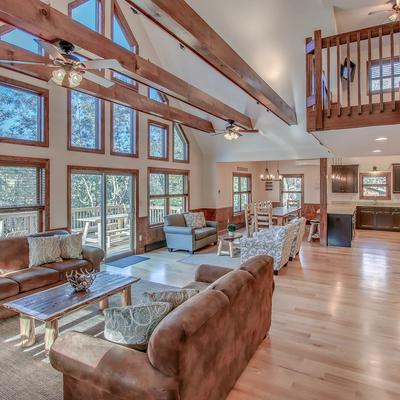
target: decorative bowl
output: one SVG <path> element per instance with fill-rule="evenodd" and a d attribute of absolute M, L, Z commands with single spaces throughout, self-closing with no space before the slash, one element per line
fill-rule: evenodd
<path fill-rule="evenodd" d="M 66 276 L 67 280 L 75 291 L 77 292 L 86 291 L 90 288 L 94 281 L 96 277 L 96 274 L 94 270 L 90 271 L 81 269 L 80 271 L 71 271 L 70 273 L 66 273 Z"/>

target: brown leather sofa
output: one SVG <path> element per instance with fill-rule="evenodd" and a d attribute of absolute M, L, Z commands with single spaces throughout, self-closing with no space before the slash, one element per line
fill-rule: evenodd
<path fill-rule="evenodd" d="M 83 246 L 83 259 L 73 260 L 64 260 L 63 262 L 46 264 L 39 267 L 28 268 L 29 264 L 29 246 L 27 237 L 18 237 L 14 238 L 6 238 L 0 240 L 0 319 L 5 319 L 16 314 L 10 310 L 5 309 L 1 304 L 16 299 L 66 282 L 66 273 L 74 270 L 85 269 L 100 269 L 100 263 L 104 257 L 104 251 L 98 248 L 89 246 Z M 36 237 L 68 234 L 68 232 L 63 230 L 57 230 L 31 235 Z"/>
<path fill-rule="evenodd" d="M 208 287 L 174 310 L 160 323 L 151 336 L 147 353 L 141 352 L 76 332 L 68 332 L 57 339 L 49 352 L 52 366 L 64 374 L 64 400 L 223 400 L 227 396 L 258 347 L 268 333 L 271 322 L 271 311 L 273 288 L 273 259 L 268 256 L 257 256 L 246 262 L 238 270 L 209 266 L 200 266 L 196 274 L 196 287 Z"/>

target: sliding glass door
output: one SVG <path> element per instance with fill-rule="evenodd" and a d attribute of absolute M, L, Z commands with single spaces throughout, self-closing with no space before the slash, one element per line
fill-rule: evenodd
<path fill-rule="evenodd" d="M 136 176 L 131 173 L 98 172 L 93 170 L 71 169 L 70 174 L 70 222 L 72 231 L 83 233 L 83 243 L 96 245 L 102 248 L 106 253 L 107 259 L 134 253 L 135 249 L 135 182 Z"/>

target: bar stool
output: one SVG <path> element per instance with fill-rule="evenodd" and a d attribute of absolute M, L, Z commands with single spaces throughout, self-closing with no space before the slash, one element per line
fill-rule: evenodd
<path fill-rule="evenodd" d="M 310 220 L 310 228 L 308 238 L 308 242 L 310 242 L 314 239 L 319 239 L 320 237 L 320 218 L 319 220 L 320 209 L 318 209 L 317 212 L 317 218 L 315 219 Z"/>

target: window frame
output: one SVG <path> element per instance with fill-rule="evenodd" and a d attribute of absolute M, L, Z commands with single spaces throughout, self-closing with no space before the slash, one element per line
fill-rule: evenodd
<path fill-rule="evenodd" d="M 150 217 L 150 200 L 159 198 L 162 199 L 166 198 L 166 203 L 165 207 L 168 212 L 170 206 L 169 202 L 170 198 L 177 197 L 183 197 L 185 200 L 185 206 L 186 212 L 190 210 L 190 170 L 176 169 L 164 168 L 148 167 L 147 186 L 147 211 L 148 228 L 158 228 L 164 226 L 164 223 L 155 224 L 151 224 Z M 187 189 L 186 194 L 180 195 L 168 195 L 168 189 L 169 175 L 179 175 L 186 176 L 186 183 Z M 165 181 L 166 191 L 165 195 L 150 195 L 150 174 L 165 174 Z"/>
<path fill-rule="evenodd" d="M 46 158 L 18 157 L 0 155 L 0 166 L 5 167 L 24 167 L 41 169 L 45 172 L 44 183 L 44 191 L 43 191 L 39 180 L 39 186 L 37 190 L 38 193 L 43 193 L 42 204 L 37 206 L 25 206 L 0 208 L 0 212 L 6 213 L 32 211 L 38 211 L 39 215 L 38 220 L 38 232 L 50 230 L 50 160 Z"/>
<path fill-rule="evenodd" d="M 105 154 L 105 101 L 97 97 L 75 89 L 67 89 L 68 92 L 67 95 L 67 150 L 72 151 L 85 152 L 99 154 Z M 93 149 L 75 146 L 72 145 L 72 95 L 71 97 L 72 90 L 76 91 L 95 98 L 99 101 L 99 110 L 101 114 L 99 118 L 99 124 L 101 125 L 97 132 L 100 143 L 100 147 Z"/>
<path fill-rule="evenodd" d="M 233 172 L 232 177 L 232 211 L 233 215 L 240 215 L 244 213 L 246 208 L 242 208 L 242 204 L 241 195 L 247 193 L 249 196 L 249 205 L 252 201 L 253 193 L 252 194 L 253 189 L 252 174 L 250 173 Z M 249 180 L 249 190 L 245 191 L 241 191 L 241 178 L 248 178 Z M 235 211 L 234 208 L 234 199 L 235 195 L 239 195 L 240 203 L 240 211 Z M 234 181 L 235 177 L 239 177 L 239 191 L 235 192 L 234 187 Z"/>
<path fill-rule="evenodd" d="M 138 153 L 139 145 L 139 136 L 138 132 L 139 126 L 139 115 L 138 117 L 139 112 L 135 109 L 126 105 L 117 103 L 110 103 L 110 154 L 112 155 L 126 157 L 135 158 L 139 157 Z M 133 136 L 135 146 L 134 147 L 134 152 L 130 153 L 126 153 L 113 150 L 114 144 L 114 125 L 113 121 L 114 115 L 114 105 L 126 107 L 132 110 L 135 114 L 135 119 L 132 123 L 132 127 L 134 130 L 134 138 Z"/>
<path fill-rule="evenodd" d="M 31 146 L 45 147 L 49 147 L 49 90 L 36 86 L 17 80 L 0 76 L 0 86 L 8 86 L 22 91 L 29 92 L 39 95 L 41 97 L 40 114 L 40 124 L 42 140 L 38 141 L 21 139 L 2 137 L 0 137 L 0 143 L 19 144 Z"/>
<path fill-rule="evenodd" d="M 391 200 L 391 172 L 365 172 L 359 174 L 359 199 L 362 200 Z M 386 186 L 386 196 L 364 196 L 364 186 L 371 186 L 369 185 L 364 185 L 363 178 L 366 177 L 378 177 L 386 177 L 386 185 L 372 185 L 375 186 Z"/>
<path fill-rule="evenodd" d="M 13 31 L 14 30 L 18 30 L 22 31 L 22 30 L 18 28 L 11 25 L 5 23 L 4 25 L 0 26 L 0 37 L 3 35 L 4 35 Z M 12 46 L 14 46 L 20 48 L 25 51 L 38 55 L 43 55 L 43 51 L 39 45 L 37 45 L 38 49 L 38 51 L 37 52 L 33 52 L 31 51 L 16 45 L 12 44 Z M 36 35 L 33 35 L 29 33 L 30 35 L 34 36 Z M 6 68 L 8 67 L 4 66 L 2 67 Z M 0 43 L 2 39 L 0 38 Z"/>
<path fill-rule="evenodd" d="M 147 91 L 147 96 L 150 100 L 155 101 L 159 103 L 169 105 L 169 100 L 166 94 L 155 88 L 154 87 L 148 86 Z M 150 97 L 150 93 L 151 89 L 157 91 L 159 94 L 162 101 L 160 102 L 157 100 L 155 100 Z"/>
<path fill-rule="evenodd" d="M 287 207 L 283 203 L 283 193 L 300 193 L 301 195 L 301 202 L 300 207 L 303 208 L 304 206 L 304 174 L 280 174 L 282 175 L 282 179 L 280 182 L 280 203 L 283 207 Z M 301 191 L 284 191 L 283 188 L 283 182 L 285 178 L 301 178 Z"/>
<path fill-rule="evenodd" d="M 104 35 L 105 31 L 105 0 L 96 0 L 98 9 L 100 11 L 100 15 L 97 16 L 97 22 L 96 20 L 97 27 L 98 29 L 94 30 L 97 32 Z M 68 15 L 72 20 L 72 13 L 73 9 L 74 9 L 85 3 L 89 1 L 90 0 L 74 0 L 68 4 Z M 92 29 L 82 24 L 80 24 L 86 27 L 88 29 Z M 74 20 L 75 22 L 80 23 L 79 21 Z"/>
<path fill-rule="evenodd" d="M 170 125 L 157 121 L 148 119 L 147 123 L 148 127 L 147 131 L 147 147 L 148 159 L 152 160 L 165 161 L 169 161 L 169 133 Z M 165 129 L 164 142 L 165 140 L 165 157 L 156 157 L 151 155 L 150 152 L 150 128 L 152 125 Z"/>
<path fill-rule="evenodd" d="M 186 164 L 190 163 L 190 144 L 185 132 L 184 131 L 183 127 L 179 124 L 178 123 L 174 123 L 172 129 L 173 129 L 172 140 L 172 156 L 173 162 L 180 163 L 186 163 Z M 185 143 L 185 149 L 184 154 L 185 152 L 185 157 L 183 160 L 177 159 L 175 157 L 175 129 L 179 129 L 178 130 L 182 136 Z"/>
<path fill-rule="evenodd" d="M 387 57 L 380 60 L 381 59 L 376 59 L 368 61 L 367 62 L 367 72 L 366 76 L 367 82 L 367 95 L 378 95 L 382 93 L 384 94 L 387 93 L 392 93 L 392 91 L 397 91 L 400 89 L 398 88 L 385 89 L 375 90 L 371 90 L 371 85 L 370 68 L 373 66 L 380 66 L 380 62 L 382 61 L 382 66 L 386 61 L 391 62 L 392 58 L 393 57 Z M 396 75 L 397 74 L 393 74 L 384 79 L 391 78 L 393 84 L 395 77 L 400 77 L 400 74 Z M 393 66 L 396 62 L 400 64 L 400 56 L 395 56 L 393 59 Z M 381 82 L 382 84 L 384 78 L 381 76 L 378 78 Z"/>

